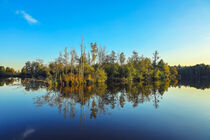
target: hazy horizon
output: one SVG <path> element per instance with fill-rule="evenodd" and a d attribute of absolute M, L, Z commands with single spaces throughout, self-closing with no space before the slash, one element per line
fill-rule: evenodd
<path fill-rule="evenodd" d="M 210 40 L 210 1 L 206 0 L 175 0 L 171 1 L 159 0 L 160 1 L 153 0 L 149 1 L 143 0 L 129 0 L 85 1 L 43 1 L 31 1 L 23 0 L 20 2 L 13 0 L 0 0 L 0 47 L 1 51 L 0 60 L 0 65 L 13 67 L 20 70 L 26 61 L 34 61 L 38 58 L 43 59 L 45 63 L 52 61 L 58 56 L 60 50 L 62 52 L 67 45 L 69 49 L 73 46 L 78 52 L 82 36 L 84 36 L 84 41 L 88 49 L 90 48 L 90 42 L 96 42 L 102 46 L 106 46 L 108 53 L 112 50 L 125 52 L 126 56 L 130 56 L 134 50 L 146 56 L 151 58 L 154 51 L 158 50 L 162 59 L 170 65 L 193 65 L 203 63 L 210 64 L 209 46 Z"/>

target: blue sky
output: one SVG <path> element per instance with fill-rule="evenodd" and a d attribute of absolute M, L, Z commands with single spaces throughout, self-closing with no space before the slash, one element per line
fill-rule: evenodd
<path fill-rule="evenodd" d="M 210 64 L 210 0 L 119 0 L 65 0 L 16 0 L 0 0 L 0 65 L 11 66 L 20 69 L 24 64 L 28 60 L 32 61 L 38 58 L 44 59 L 46 63 L 55 59 L 60 51 L 64 50 L 66 46 L 78 49 L 83 35 L 88 48 L 90 42 L 96 42 L 101 45 L 106 47 L 108 53 L 112 50 L 119 51 L 124 51 L 128 56 L 135 50 L 144 55 L 150 57 L 155 50 L 158 50 L 162 58 L 171 65 L 192 65 L 198 63 L 203 63 Z"/>

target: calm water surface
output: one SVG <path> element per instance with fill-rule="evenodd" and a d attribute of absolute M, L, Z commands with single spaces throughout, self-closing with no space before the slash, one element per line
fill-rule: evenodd
<path fill-rule="evenodd" d="M 171 86 L 167 83 L 157 83 L 150 85 L 139 84 L 111 86 L 102 85 L 95 87 L 85 87 L 64 88 L 54 89 L 49 87 L 47 88 L 41 83 L 16 80 L 14 81 L 1 82 L 0 91 L 0 140 L 44 140 L 48 139 L 53 140 L 87 139 L 94 140 L 104 139 L 115 140 L 128 140 L 151 139 L 195 139 L 199 140 L 210 139 L 210 89 L 203 90 L 190 87 L 181 86 L 177 87 Z"/>

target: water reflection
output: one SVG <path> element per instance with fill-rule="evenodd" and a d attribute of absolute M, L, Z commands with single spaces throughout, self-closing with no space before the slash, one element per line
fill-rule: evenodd
<path fill-rule="evenodd" d="M 14 78 L 10 78 L 2 79 L 0 77 L 0 86 L 4 86 L 6 84 L 7 85 L 14 84 L 15 80 Z"/>
<path fill-rule="evenodd" d="M 25 78 L 27 79 L 21 79 L 21 85 L 24 86 L 26 91 L 33 91 L 31 92 L 36 91 L 43 88 L 47 88 L 47 84 L 43 81 L 39 80 L 41 81 Z"/>
<path fill-rule="evenodd" d="M 152 102 L 153 106 L 157 109 L 159 107 L 159 103 L 163 97 L 164 93 L 168 90 L 169 87 L 174 87 L 184 85 L 189 86 L 194 86 L 203 89 L 210 86 L 207 84 L 202 84 L 202 86 L 198 84 L 190 84 L 185 81 L 180 82 L 176 81 L 157 81 L 153 83 L 139 82 L 141 83 L 117 84 L 100 84 L 89 86 L 60 87 L 55 87 L 49 86 L 43 81 L 39 81 L 31 79 L 15 79 L 12 78 L 8 79 L 0 79 L 0 86 L 12 84 L 16 81 L 20 81 L 20 86 L 24 87 L 26 91 L 28 91 L 32 94 L 36 91 L 40 89 L 45 89 L 45 94 L 41 94 L 37 96 L 33 99 L 34 103 L 37 107 L 41 107 L 45 105 L 56 108 L 60 114 L 64 114 L 64 119 L 70 118 L 74 118 L 78 113 L 82 122 L 87 117 L 91 119 L 96 119 L 99 115 L 103 114 L 103 115 L 116 108 L 124 108 L 126 103 L 131 103 L 134 108 L 138 106 L 147 102 Z M 85 115 L 85 108 L 88 109 L 87 113 L 90 113 Z M 80 106 L 78 111 L 78 107 L 75 106 Z M 80 113 L 76 112 L 80 111 Z"/>
<path fill-rule="evenodd" d="M 0 139 L 31 139 L 57 139 L 156 139 L 171 139 L 173 135 L 177 139 L 185 138 L 188 139 L 205 139 L 209 138 L 209 100 L 209 94 L 196 94 L 199 93 L 209 93 L 209 90 L 202 91 L 189 88 L 169 88 L 183 86 L 177 81 L 168 81 L 162 82 L 158 81 L 154 83 L 145 83 L 145 82 L 125 84 L 101 84 L 92 86 L 62 87 L 57 88 L 48 86 L 45 82 L 28 79 L 1 79 L 0 82 L 5 87 L 0 87 L 1 91 L 1 113 L 3 114 L 1 118 Z M 156 135 L 150 135 L 152 131 Z M 185 130 L 189 130 L 187 133 Z"/>
<path fill-rule="evenodd" d="M 173 82 L 165 81 L 164 82 L 158 81 L 151 84 L 143 82 L 138 83 L 120 84 L 100 84 L 89 86 L 62 87 L 55 87 L 47 86 L 45 82 L 41 81 L 38 81 L 30 79 L 21 79 L 21 85 L 24 86 L 26 91 L 32 91 L 31 94 L 35 91 L 41 89 L 46 89 L 46 93 L 43 95 L 39 95 L 34 98 L 34 103 L 37 107 L 41 107 L 45 105 L 52 107 L 56 107 L 59 113 L 64 115 L 65 119 L 69 118 L 73 118 L 79 113 L 75 113 L 80 110 L 80 118 L 82 122 L 87 117 L 91 119 L 95 119 L 102 114 L 107 114 L 111 110 L 115 109 L 116 107 L 123 108 L 125 107 L 125 103 L 127 102 L 131 103 L 133 107 L 137 107 L 137 106 L 146 102 L 152 102 L 154 107 L 157 108 L 159 107 L 159 103 L 162 98 L 163 94 L 167 91 L 170 86 L 177 86 L 178 82 L 176 81 Z M 85 115 L 85 106 L 88 110 L 88 115 Z M 80 106 L 78 111 L 78 107 L 75 106 Z"/>
<path fill-rule="evenodd" d="M 199 89 L 206 90 L 204 89 L 210 88 L 210 79 L 206 80 L 199 80 L 201 81 L 195 80 L 189 80 L 185 79 L 187 80 L 180 80 L 179 83 L 180 86 L 190 87 L 194 87 L 194 88 Z"/>
<path fill-rule="evenodd" d="M 20 136 L 16 136 L 18 137 L 13 139 L 15 140 L 24 140 L 31 136 L 34 132 L 35 133 L 36 130 L 33 128 L 27 128 L 24 130 L 25 131 L 21 133 Z"/>

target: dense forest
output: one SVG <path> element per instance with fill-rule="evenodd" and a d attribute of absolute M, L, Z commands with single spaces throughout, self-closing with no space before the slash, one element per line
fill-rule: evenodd
<path fill-rule="evenodd" d="M 200 64 L 198 64 L 194 66 L 182 66 L 184 67 L 178 66 L 178 72 L 181 76 L 181 79 L 185 80 L 198 81 L 210 81 L 210 65 Z"/>
<path fill-rule="evenodd" d="M 61 51 L 58 58 L 48 64 L 44 64 L 42 59 L 38 59 L 35 61 L 29 62 L 31 61 L 26 62 L 24 67 L 22 68 L 20 72 L 17 72 L 12 68 L 0 66 L 0 77 L 15 77 L 32 78 L 36 79 L 43 80 L 50 85 L 61 86 L 81 85 L 82 84 L 87 85 L 95 83 L 112 82 L 121 82 L 125 83 L 132 82 L 138 82 L 143 81 L 147 82 L 162 81 L 170 81 L 172 82 L 177 79 L 188 80 L 198 80 L 209 79 L 210 73 L 210 66 L 204 64 L 193 66 L 188 67 L 174 66 L 170 66 L 166 63 L 159 57 L 159 53 L 155 51 L 152 58 L 148 58 L 141 55 L 135 50 L 130 57 L 126 57 L 123 52 L 119 52 L 111 51 L 111 53 L 107 53 L 105 47 L 98 46 L 98 43 L 90 43 L 90 51 L 87 51 L 86 46 L 82 41 L 80 47 L 80 54 L 78 54 L 74 48 L 69 49 L 66 47 L 63 54 Z"/>
<path fill-rule="evenodd" d="M 192 86 L 198 88 L 205 89 L 207 86 L 208 88 L 210 87 L 209 82 L 210 84 L 210 65 L 200 64 L 196 64 L 198 65 L 190 66 L 178 66 L 177 69 L 180 76 L 179 84 L 180 83 L 182 85 L 188 86 Z"/>

